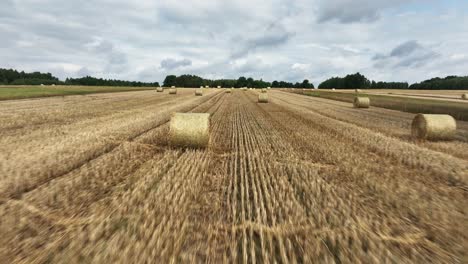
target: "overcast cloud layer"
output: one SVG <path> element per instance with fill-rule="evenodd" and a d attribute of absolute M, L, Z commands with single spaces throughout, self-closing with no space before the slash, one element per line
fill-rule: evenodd
<path fill-rule="evenodd" d="M 60 0 L 0 0 L 0 67 L 29 71 L 48 71 L 61 78 L 90 75 L 99 77 L 146 81 L 162 81 L 167 74 L 195 74 L 208 78 L 236 78 L 240 76 L 259 78 L 270 81 L 277 80 L 297 81 L 308 79 L 316 84 L 332 76 L 340 76 L 358 71 L 375 80 L 414 82 L 437 76 L 456 75 L 468 75 L 468 1 L 460 0 L 287 0 L 185 0 L 143 0 L 139 1 L 115 0 L 64 1 Z"/>

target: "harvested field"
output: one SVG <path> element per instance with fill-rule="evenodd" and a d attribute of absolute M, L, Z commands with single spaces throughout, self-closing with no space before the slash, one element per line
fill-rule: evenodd
<path fill-rule="evenodd" d="M 27 98 L 51 97 L 56 96 L 81 95 L 99 93 L 121 92 L 128 91 L 152 90 L 156 90 L 156 87 L 120 87 L 98 86 L 67 86 L 63 85 L 51 86 L 10 86 L 12 85 L 4 86 L 0 86 L 0 100 L 22 99 Z"/>
<path fill-rule="evenodd" d="M 428 97 L 428 98 L 451 99 L 460 100 L 461 95 L 467 92 L 467 90 L 421 90 L 399 89 L 365 89 L 361 91 L 369 94 L 392 95 L 397 95 L 410 96 L 418 98 L 424 98 Z M 339 89 L 335 92 L 354 93 L 354 90 Z M 332 91 L 328 89 L 325 89 L 325 91 Z"/>
<path fill-rule="evenodd" d="M 0 249 L 0 263 L 84 263 L 200 262 L 289 263 L 378 262 L 401 263 L 463 263 L 468 261 L 468 201 L 468 122 L 457 121 L 458 131 L 453 141 L 415 141 L 411 136 L 412 114 L 373 106 L 368 109 L 356 109 L 349 103 L 272 90 L 268 91 L 269 104 L 258 104 L 258 92 L 234 90 L 229 95 L 220 89 L 207 89 L 202 97 L 194 96 L 194 89 L 179 89 L 176 95 L 146 91 L 0 102 Z M 168 145 L 169 119 L 173 112 L 211 113 L 211 139 L 207 149 L 180 149 Z"/>
<path fill-rule="evenodd" d="M 468 121 L 468 101 L 462 99 L 460 90 L 456 95 L 452 95 L 458 91 L 439 91 L 430 96 L 403 94 L 402 92 L 399 94 L 394 93 L 390 94 L 384 90 L 375 90 L 370 89 L 366 90 L 362 90 L 358 95 L 369 97 L 373 106 L 381 107 L 396 110 L 415 113 L 448 114 L 460 120 Z M 313 90 L 303 91 L 293 90 L 294 93 L 330 99 L 352 103 L 356 94 L 354 90 Z M 412 89 L 410 92 L 416 93 Z"/>

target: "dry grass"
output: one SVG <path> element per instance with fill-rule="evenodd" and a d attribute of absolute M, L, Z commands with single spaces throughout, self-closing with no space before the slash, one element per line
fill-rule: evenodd
<path fill-rule="evenodd" d="M 155 87 L 122 87 L 100 86 L 66 86 L 62 85 L 52 86 L 4 86 L 0 85 L 0 100 L 24 99 L 27 98 L 51 97 L 58 96 L 81 95 L 93 94 L 98 93 L 104 93 L 119 92 L 130 91 L 153 90 Z"/>
<path fill-rule="evenodd" d="M 466 153 L 468 124 L 460 121 L 456 140 L 449 142 L 414 142 L 410 136 L 411 119 L 415 115 L 374 107 L 364 112 L 345 103 L 275 91 L 269 92 L 275 103 L 257 104 L 257 93 L 250 92 L 228 95 L 219 90 L 208 90 L 205 97 L 193 97 L 194 89 L 180 89 L 177 97 L 150 91 L 61 100 L 45 99 L 28 102 L 0 102 L 1 125 L 0 152 L 0 262 L 105 263 L 180 262 L 309 263 L 357 262 L 436 263 L 463 263 L 467 258 L 467 210 L 466 201 L 468 157 Z M 172 112 L 211 113 L 211 140 L 209 148 L 194 150 L 168 147 L 169 119 Z"/>
<path fill-rule="evenodd" d="M 456 122 L 454 118 L 449 115 L 439 115 L 417 114 L 412 123 L 412 135 L 416 138 L 420 139 L 439 140 L 449 140 L 454 138 L 456 134 Z"/>
<path fill-rule="evenodd" d="M 369 108 L 370 106 L 370 99 L 368 97 L 356 96 L 354 99 L 353 106 L 356 108 Z"/>
<path fill-rule="evenodd" d="M 210 114 L 202 113 L 176 113 L 171 116 L 169 137 L 170 145 L 180 147 L 185 147 L 200 148 L 207 147 L 209 142 L 210 136 Z"/>
<path fill-rule="evenodd" d="M 455 93 L 451 93 L 447 92 L 446 94 L 453 94 L 454 98 L 444 98 L 436 96 L 434 97 L 430 97 L 403 95 L 397 95 L 383 94 L 381 90 L 374 91 L 370 89 L 358 94 L 361 96 L 369 97 L 372 102 L 372 106 L 380 107 L 414 113 L 443 114 L 447 114 L 451 115 L 458 120 L 468 121 L 468 103 L 460 99 L 459 94 L 455 97 Z M 352 103 L 356 95 L 353 90 L 349 91 L 339 90 L 341 91 L 323 90 L 312 90 L 314 91 L 300 92 L 301 93 L 315 97 L 319 97 Z"/>
<path fill-rule="evenodd" d="M 266 93 L 260 93 L 258 96 L 258 102 L 261 103 L 268 103 L 269 99 L 268 98 L 268 94 Z"/>

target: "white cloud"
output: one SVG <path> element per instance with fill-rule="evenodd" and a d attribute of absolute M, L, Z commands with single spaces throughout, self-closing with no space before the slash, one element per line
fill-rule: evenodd
<path fill-rule="evenodd" d="M 0 4 L 0 67 L 11 67 L 27 71 L 49 71 L 61 78 L 82 76 L 89 74 L 99 77 L 147 81 L 162 81 L 166 74 L 195 74 L 210 78 L 236 78 L 242 75 L 272 81 L 276 79 L 296 82 L 306 78 L 317 84 L 327 78 L 359 71 L 372 79 L 392 81 L 418 81 L 438 75 L 466 74 L 468 55 L 468 2 L 460 0 L 446 2 L 431 0 L 392 1 L 374 0 L 295 0 L 231 0 L 215 1 L 193 0 L 184 1 L 168 0 L 145 0 L 136 2 L 121 0 L 64 1 L 58 0 L 26 0 L 20 1 L 2 0 Z M 405 42 L 407 46 L 396 48 Z"/>
<path fill-rule="evenodd" d="M 161 67 L 162 69 L 171 70 L 181 67 L 191 66 L 192 65 L 192 61 L 188 59 L 182 59 L 178 60 L 176 59 L 169 58 L 161 61 Z"/>

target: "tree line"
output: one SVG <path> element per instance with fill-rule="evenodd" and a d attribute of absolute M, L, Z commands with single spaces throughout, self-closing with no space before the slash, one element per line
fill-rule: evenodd
<path fill-rule="evenodd" d="M 457 76 L 448 76 L 444 78 L 434 78 L 418 83 L 413 84 L 408 88 L 412 89 L 433 90 L 439 90 L 443 89 L 450 90 L 459 90 L 468 89 L 468 76 L 461 77 Z"/>
<path fill-rule="evenodd" d="M 345 77 L 333 77 L 321 83 L 318 87 L 320 89 L 330 89 L 334 88 L 339 89 L 354 89 L 358 88 L 365 89 L 408 89 L 409 85 L 405 82 L 384 82 L 378 81 L 380 82 L 371 81 L 363 75 L 359 73 L 346 75 Z"/>
<path fill-rule="evenodd" d="M 39 73 L 41 72 L 26 73 L 23 71 L 19 72 L 15 70 L 11 69 L 0 69 L 0 85 L 42 85 L 40 84 L 49 85 L 55 84 L 58 85 L 69 85 L 92 86 L 119 86 L 142 87 L 159 87 L 159 82 L 149 83 L 134 81 L 127 81 L 107 79 L 97 78 L 88 76 L 80 78 L 68 78 L 64 81 L 61 81 L 50 73 Z"/>
<path fill-rule="evenodd" d="M 133 81 L 128 81 L 108 79 L 96 78 L 88 76 L 80 78 L 67 78 L 63 84 L 68 85 L 91 86 L 117 86 L 140 87 L 158 87 L 160 86 L 158 82 L 149 83 L 145 82 Z"/>
<path fill-rule="evenodd" d="M 50 73 L 39 73 L 41 72 L 26 73 L 23 71 L 19 72 L 15 70 L 11 69 L 0 69 L 0 85 L 35 85 L 46 84 L 48 85 L 53 84 L 57 84 L 61 83 L 59 79 L 55 77 Z"/>
<path fill-rule="evenodd" d="M 406 82 L 381 82 L 371 81 L 358 72 L 358 73 L 346 75 L 345 77 L 333 77 L 321 83 L 317 88 L 324 89 L 354 89 L 358 88 L 369 89 L 416 89 L 439 90 L 457 90 L 468 89 L 468 76 L 448 76 L 444 78 L 434 78 L 410 85 Z M 92 86 L 120 86 L 143 87 L 159 87 L 159 82 L 150 82 L 128 81 L 97 78 L 89 76 L 78 78 L 68 78 L 64 81 L 61 81 L 50 73 L 33 72 L 31 73 L 20 72 L 13 69 L 4 69 L 0 68 L 0 85 L 52 85 L 52 84 Z M 238 88 L 242 87 L 263 88 L 269 87 L 278 88 L 314 88 L 314 85 L 306 79 L 301 82 L 294 83 L 276 80 L 272 82 L 243 77 L 236 79 L 223 79 L 213 80 L 207 79 L 194 75 L 167 75 L 162 85 L 168 87 L 172 86 L 183 87 L 197 87 L 204 86 L 215 87 L 219 86 L 224 87 L 234 87 Z"/>
<path fill-rule="evenodd" d="M 277 81 L 269 82 L 261 80 L 256 80 L 252 78 L 240 77 L 237 79 L 221 79 L 215 80 L 205 79 L 201 77 L 194 75 L 182 75 L 178 76 L 174 75 L 168 75 L 163 82 L 163 86 L 168 87 L 174 86 L 179 87 L 197 87 L 204 86 L 215 87 L 219 86 L 224 87 L 230 87 L 239 88 L 243 87 L 260 88 L 272 87 L 293 88 L 314 88 L 314 85 L 307 80 L 303 80 L 300 84 L 299 82 L 294 83 L 282 81 Z"/>

